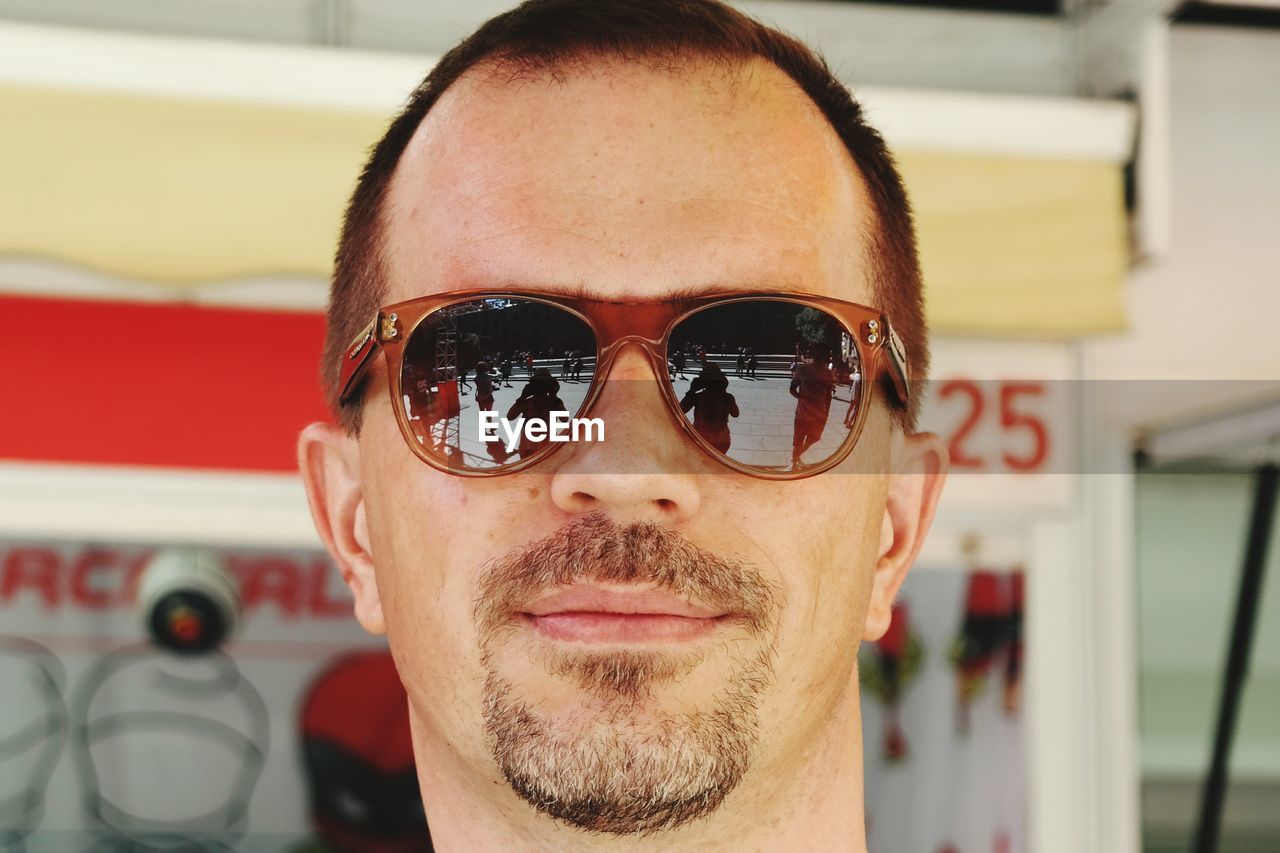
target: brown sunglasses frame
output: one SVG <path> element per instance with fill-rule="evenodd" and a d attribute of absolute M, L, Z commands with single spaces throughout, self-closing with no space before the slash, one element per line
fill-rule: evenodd
<path fill-rule="evenodd" d="M 404 344 L 429 315 L 450 305 L 482 299 L 521 299 L 556 306 L 582 319 L 593 332 L 596 342 L 596 368 L 583 403 L 574 416 L 590 416 L 617 355 L 627 343 L 640 346 L 658 377 L 667 375 L 669 335 L 678 324 L 699 311 L 737 302 L 766 300 L 781 301 L 821 310 L 839 319 L 854 342 L 863 371 L 864 399 L 848 436 L 833 457 L 797 471 L 766 471 L 738 462 L 714 449 L 684 416 L 671 381 L 658 381 L 665 404 L 684 434 L 712 458 L 731 469 L 762 480 L 797 480 L 821 473 L 846 460 L 860 437 L 876 388 L 887 375 L 901 406 L 906 406 L 909 398 L 908 361 L 886 315 L 874 308 L 829 297 L 785 291 L 753 291 L 700 295 L 695 297 L 639 302 L 595 300 L 551 293 L 510 290 L 463 290 L 435 294 L 384 306 L 346 349 L 339 377 L 339 405 L 347 404 L 368 373 L 379 349 L 385 353 L 390 394 L 400 431 L 414 455 L 435 469 L 461 477 L 490 477 L 516 473 L 548 459 L 561 445 L 549 443 L 545 451 L 498 469 L 461 469 L 431 455 L 414 434 L 403 406 L 395 404 L 401 397 Z"/>

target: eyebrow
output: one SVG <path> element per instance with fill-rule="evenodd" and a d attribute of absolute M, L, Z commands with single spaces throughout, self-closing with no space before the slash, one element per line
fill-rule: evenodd
<path fill-rule="evenodd" d="M 783 279 L 778 281 L 744 283 L 736 285 L 702 285 L 688 284 L 676 286 L 663 293 L 647 298 L 625 300 L 607 297 L 592 290 L 582 283 L 544 286 L 532 286 L 527 283 L 510 283 L 506 286 L 492 288 L 496 290 L 510 289 L 539 292 L 554 296 L 617 304 L 673 304 L 697 298 L 729 294 L 746 294 L 754 290 L 814 295 L 814 290 L 798 286 L 794 281 Z"/>

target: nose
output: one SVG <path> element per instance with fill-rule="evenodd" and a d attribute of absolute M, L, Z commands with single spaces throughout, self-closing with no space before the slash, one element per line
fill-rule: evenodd
<path fill-rule="evenodd" d="M 563 460 L 551 478 L 550 494 L 554 504 L 562 511 L 573 514 L 602 512 L 618 523 L 642 521 L 674 525 L 687 521 L 697 514 L 702 500 L 701 479 L 694 467 L 699 464 L 698 451 L 677 428 L 665 406 L 653 367 L 638 348 L 629 346 L 619 352 L 609 369 L 608 380 L 590 416 L 604 420 L 604 442 L 581 442 L 560 452 Z"/>

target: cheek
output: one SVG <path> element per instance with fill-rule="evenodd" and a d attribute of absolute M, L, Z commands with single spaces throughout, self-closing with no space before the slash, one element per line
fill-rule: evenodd
<path fill-rule="evenodd" d="M 513 545 L 540 532 L 537 523 L 546 521 L 529 510 L 546 488 L 543 478 L 523 475 L 492 481 L 471 480 L 438 472 L 416 459 L 406 448 L 393 422 L 394 441 L 379 445 L 373 453 L 362 450 L 366 508 L 378 590 L 393 652 L 399 661 L 419 672 L 456 674 L 478 669 L 479 646 L 476 642 L 473 611 L 478 578 L 489 562 L 508 553 Z"/>
<path fill-rule="evenodd" d="M 879 551 L 881 520 L 883 516 L 887 485 L 883 476 L 872 474 L 834 475 L 839 481 L 838 488 L 828 495 L 819 497 L 814 513 L 823 513 L 815 523 L 809 557 L 813 581 L 816 587 L 828 587 L 828 592 L 839 592 L 846 598 L 856 592 L 864 596 L 869 592 L 874 565 Z"/>
<path fill-rule="evenodd" d="M 364 434 L 361 438 L 361 459 L 366 508 L 376 571 L 385 610 L 397 608 L 402 600 L 397 595 L 386 601 L 390 592 L 402 593 L 409 599 L 419 598 L 419 590 L 439 589 L 449 581 L 444 568 L 456 563 L 454 551 L 472 541 L 467 527 L 472 520 L 468 511 L 469 497 L 466 480 L 436 471 L 412 455 L 387 405 L 367 410 Z M 386 403 L 385 394 L 381 400 L 370 401 L 369 407 Z"/>
<path fill-rule="evenodd" d="M 815 532 L 808 557 L 808 575 L 796 583 L 804 588 L 796 594 L 796 620 L 792 637 L 794 652 L 790 695 L 808 695 L 824 715 L 845 695 L 854 679 L 855 661 L 869 606 L 874 568 L 879 551 L 879 536 L 886 484 L 882 476 L 874 475 L 836 475 L 844 486 L 824 503 L 826 512 Z"/>
<path fill-rule="evenodd" d="M 855 647 L 865 619 L 880 542 L 880 530 L 887 488 L 886 477 L 876 474 L 833 474 L 792 485 L 806 486 L 785 499 L 786 510 L 771 522 L 777 537 L 773 550 L 786 592 L 786 611 L 782 615 L 782 643 L 789 641 L 800 647 L 795 659 L 803 667 L 849 657 Z M 770 522 L 762 518 L 762 527 Z"/>
<path fill-rule="evenodd" d="M 428 731 L 447 732 L 451 741 L 474 746 L 482 742 L 476 710 L 482 702 L 483 670 L 472 615 L 476 577 L 495 549 L 479 502 L 468 490 L 468 481 L 435 471 L 412 458 L 381 473 L 376 490 L 366 497 L 378 589 L 386 622 L 388 645 L 419 722 Z"/>
<path fill-rule="evenodd" d="M 362 454 L 362 460 L 370 460 L 364 473 L 366 509 L 378 591 L 393 652 L 399 664 L 419 672 L 457 665 L 465 654 L 465 640 L 469 634 L 472 580 L 492 544 L 482 520 L 471 508 L 465 480 L 434 471 L 408 453 L 393 448 L 379 455 Z"/>

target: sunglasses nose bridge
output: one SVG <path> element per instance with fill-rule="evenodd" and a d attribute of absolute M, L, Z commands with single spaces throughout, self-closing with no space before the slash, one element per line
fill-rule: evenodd
<path fill-rule="evenodd" d="M 671 399 L 670 381 L 662 338 L 636 334 L 629 334 L 612 340 L 600 350 L 594 380 L 595 386 L 584 406 L 583 415 L 587 417 L 601 416 L 609 422 L 621 417 L 627 422 L 607 429 L 625 445 L 635 441 L 634 448 L 646 443 L 652 450 L 658 444 L 667 444 L 671 436 L 680 434 L 679 428 L 672 434 L 663 424 L 665 417 L 674 416 L 678 427 L 685 423 Z M 649 365 L 648 373 L 632 358 L 625 358 L 626 364 L 617 364 L 632 347 L 638 348 L 641 359 Z M 615 376 L 614 366 L 621 368 Z"/>
<path fill-rule="evenodd" d="M 660 388 L 668 377 L 661 339 L 638 334 L 631 334 L 616 338 L 601 350 L 596 371 L 596 381 L 598 388 L 593 394 L 588 409 L 595 411 L 603 396 L 606 383 L 611 381 L 633 383 L 639 380 L 647 388 L 650 381 Z M 615 363 L 630 346 L 639 347 L 642 356 L 649 366 L 652 375 L 641 376 L 633 374 L 620 377 L 612 376 Z"/>
<path fill-rule="evenodd" d="M 601 380 L 607 380 L 612 370 L 613 364 L 625 347 L 630 344 L 639 347 L 657 376 L 661 377 L 660 369 L 663 365 L 662 341 L 658 338 L 653 338 L 636 334 L 632 334 L 619 337 L 609 343 L 600 353 L 598 372 Z"/>
<path fill-rule="evenodd" d="M 668 400 L 671 388 L 662 338 L 654 338 L 638 334 L 627 334 L 612 340 L 601 350 L 595 376 L 598 387 L 591 397 L 586 415 L 594 414 L 604 396 L 605 383 L 612 382 L 635 383 L 637 379 L 644 384 L 645 395 L 653 391 L 648 384 L 652 382 L 670 415 L 675 415 L 677 425 L 684 425 L 684 419 L 672 406 L 672 400 Z M 646 377 L 613 377 L 613 366 L 628 346 L 638 347 L 653 374 Z M 623 390 L 623 397 L 632 392 Z M 630 402 L 635 403 L 637 398 L 632 397 Z M 621 399 L 614 396 L 614 403 Z"/>

